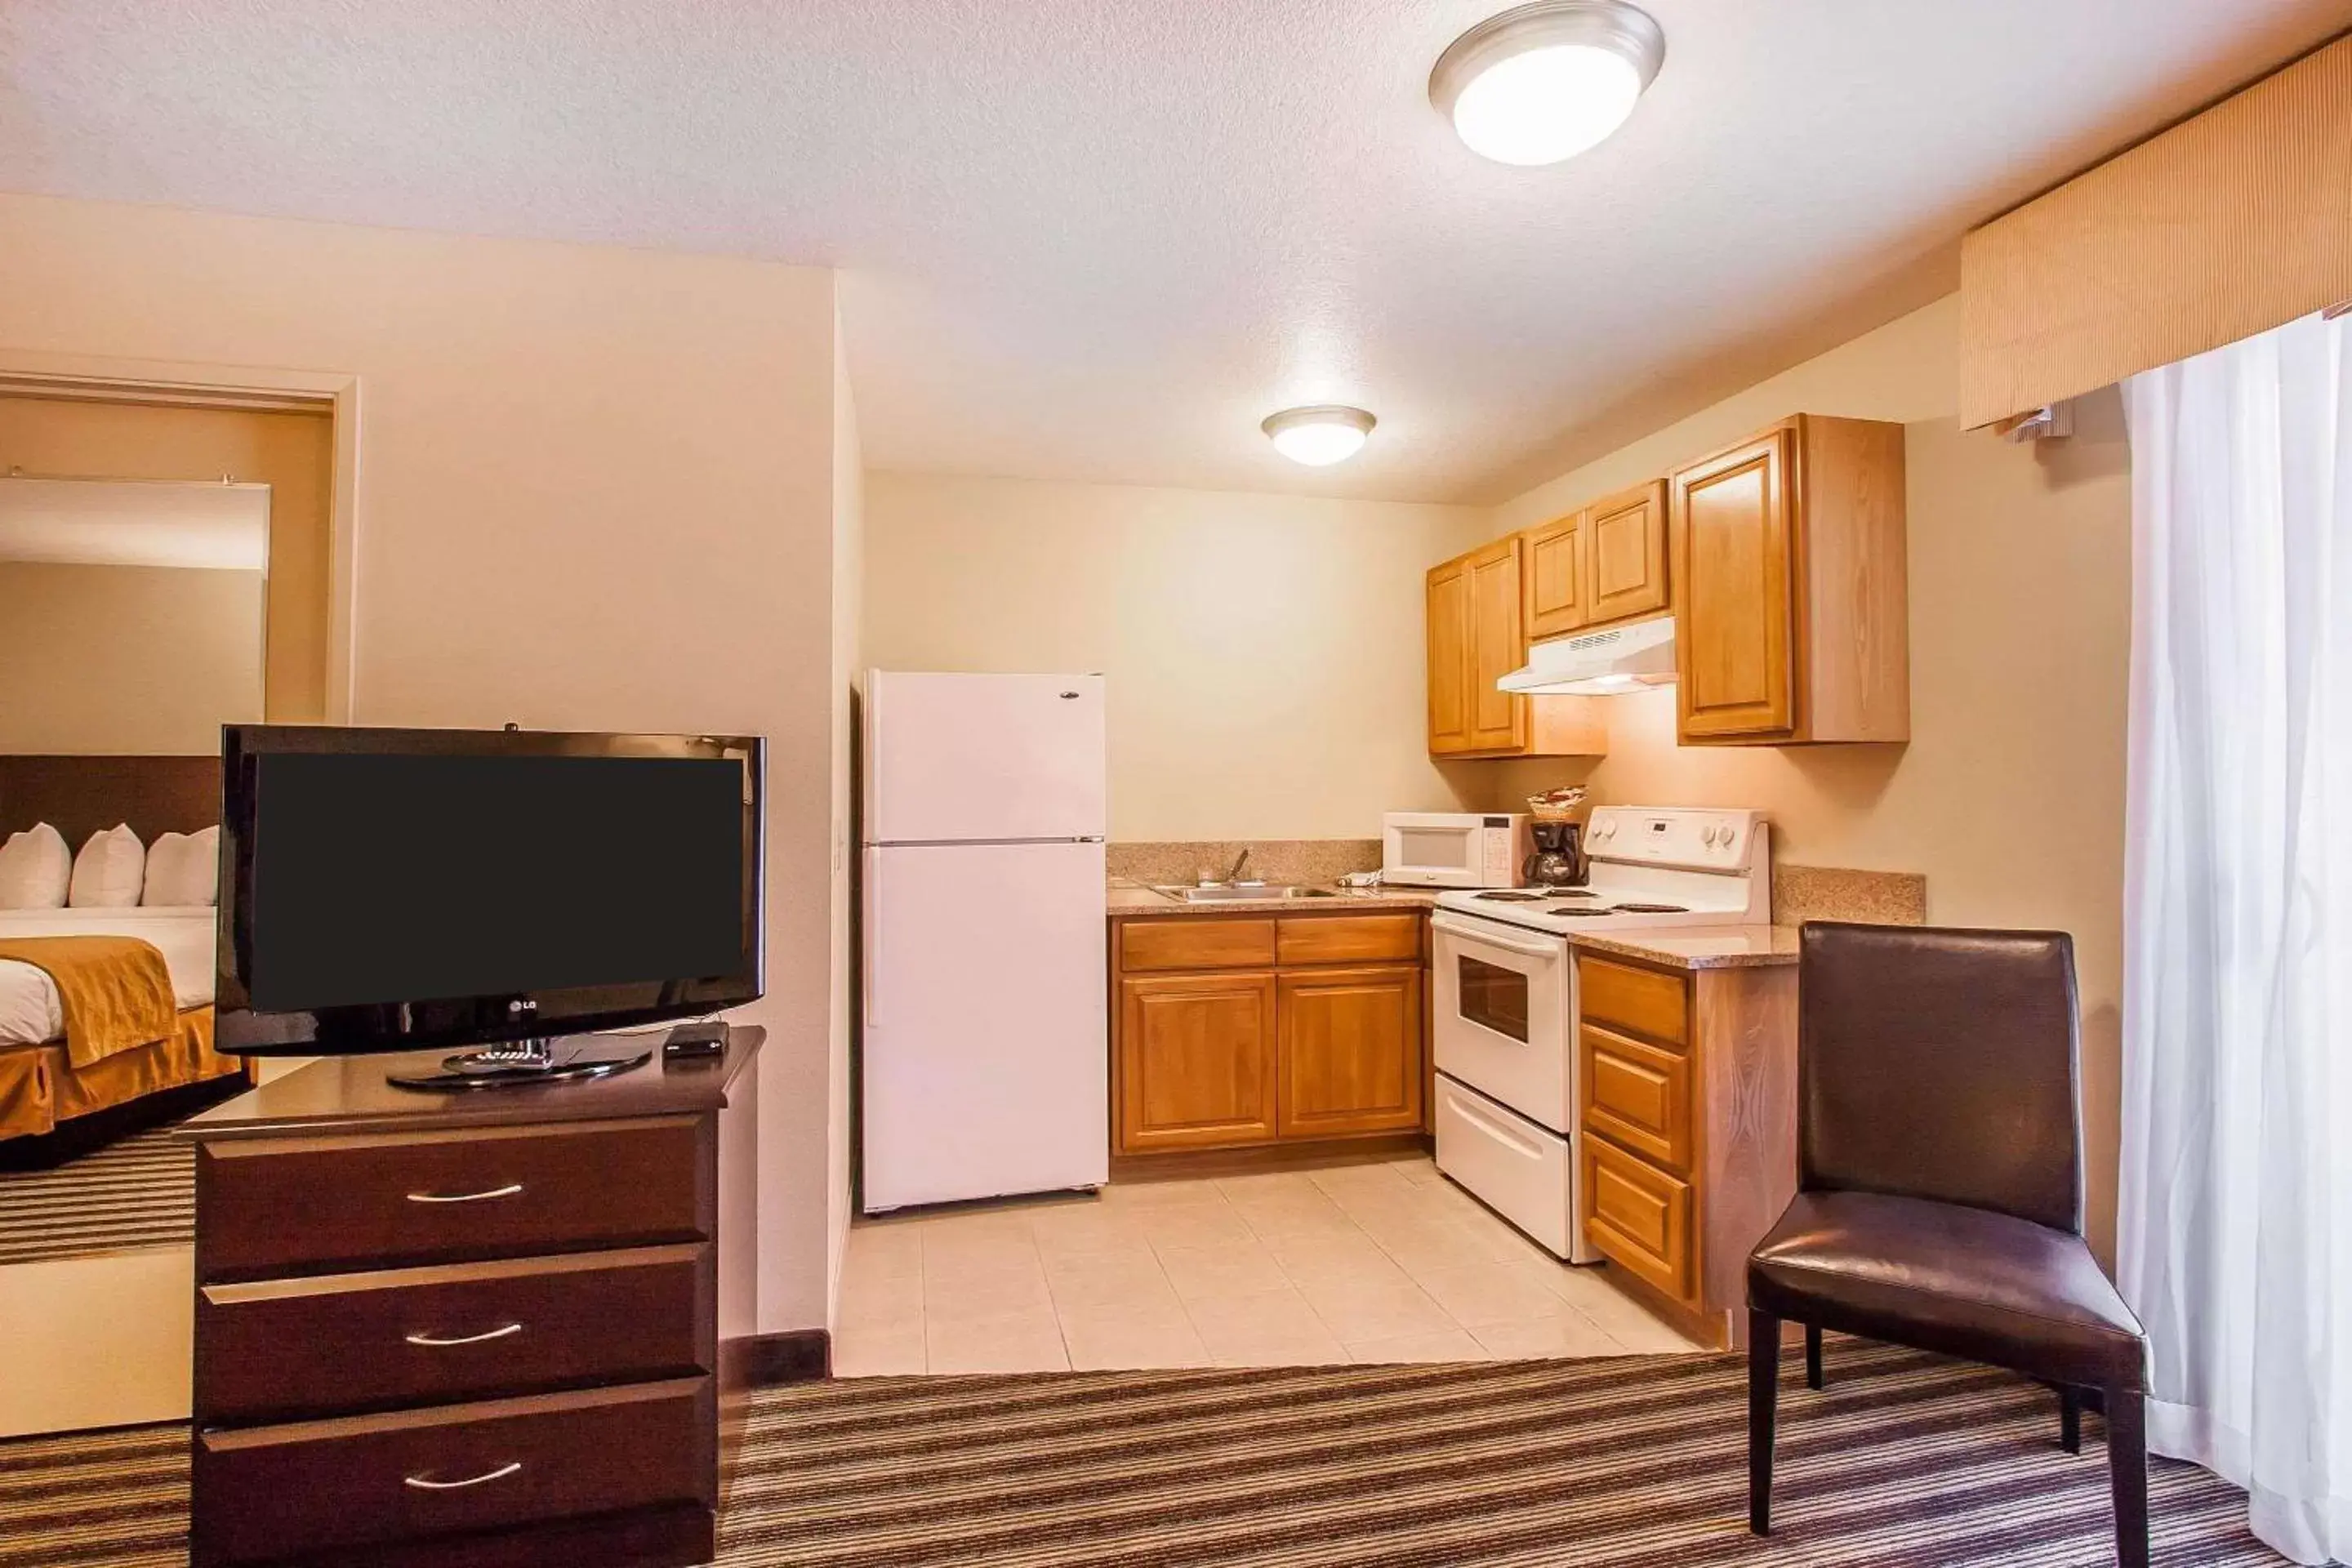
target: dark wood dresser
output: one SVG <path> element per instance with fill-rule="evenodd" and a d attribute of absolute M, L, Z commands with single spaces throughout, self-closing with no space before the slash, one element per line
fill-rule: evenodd
<path fill-rule="evenodd" d="M 391 1088 L 385 1072 L 431 1063 L 445 1052 L 319 1061 L 184 1124 L 198 1152 L 191 1556 L 193 1568 L 269 1563 L 274 1568 L 507 1568 L 561 1562 L 567 1568 L 662 1568 L 709 1562 L 740 1412 L 740 1369 L 722 1347 L 754 1332 L 757 1027 L 738 1026 L 723 1058 L 650 1064 L 604 1080 L 437 1095 Z"/>

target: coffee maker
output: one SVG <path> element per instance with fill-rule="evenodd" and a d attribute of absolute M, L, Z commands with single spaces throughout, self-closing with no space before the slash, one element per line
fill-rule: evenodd
<path fill-rule="evenodd" d="M 1581 845 L 1581 825 L 1570 820 L 1536 820 L 1529 826 L 1536 851 L 1526 861 L 1522 874 L 1525 882 L 1535 887 L 1581 888 L 1589 881 L 1590 866 Z"/>

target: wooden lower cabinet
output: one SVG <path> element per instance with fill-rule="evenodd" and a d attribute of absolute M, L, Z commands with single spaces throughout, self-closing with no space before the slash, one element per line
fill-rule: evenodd
<path fill-rule="evenodd" d="M 1582 1113 L 1578 1202 L 1588 1237 L 1596 1249 L 1651 1293 L 1691 1331 L 1717 1345 L 1735 1343 L 1744 1331 L 1745 1261 L 1755 1243 L 1779 1216 L 1794 1190 L 1796 977 L 1793 966 L 1675 970 L 1582 952 L 1578 954 L 1578 1061 Z"/>
<path fill-rule="evenodd" d="M 1272 973 L 1133 975 L 1121 979 L 1118 1056 L 1120 1152 L 1242 1145 L 1270 1141 L 1277 1135 L 1276 978 Z"/>
<path fill-rule="evenodd" d="M 1326 1138 L 1418 1129 L 1423 1120 L 1421 1054 L 1422 972 L 1418 966 L 1391 966 L 1284 974 L 1276 986 L 1281 1064 L 1276 1130 L 1285 1138 Z"/>
<path fill-rule="evenodd" d="M 1241 950 L 1234 920 L 1184 916 L 1123 920 L 1111 947 L 1119 966 L 1112 1046 L 1115 1154 L 1149 1155 L 1417 1132 L 1423 1125 L 1427 1077 L 1423 916 L 1412 910 L 1266 918 L 1263 951 L 1277 962 L 1217 969 L 1222 955 Z"/>

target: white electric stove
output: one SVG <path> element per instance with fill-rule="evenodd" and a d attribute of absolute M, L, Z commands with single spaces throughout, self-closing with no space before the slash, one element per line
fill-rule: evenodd
<path fill-rule="evenodd" d="M 1581 1131 L 1575 1058 L 1576 982 L 1569 939 L 1577 933 L 1769 923 L 1770 908 L 1769 826 L 1760 813 L 1746 810 L 1613 806 L 1594 809 L 1583 840 L 1591 872 L 1585 887 L 1446 891 L 1433 914 L 1436 1162 L 1440 1169 L 1557 1256 L 1580 1264 L 1600 1260 L 1583 1237 L 1576 1185 Z"/>

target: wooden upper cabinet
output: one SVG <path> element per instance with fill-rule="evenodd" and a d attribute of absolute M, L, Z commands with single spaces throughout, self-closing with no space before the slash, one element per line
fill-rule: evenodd
<path fill-rule="evenodd" d="M 1669 483 L 1669 527 L 1678 644 L 1680 740 L 1687 743 L 1775 743 L 1907 741 L 1908 691 L 1903 427 L 1890 423 L 1800 415 L 1675 474 Z"/>
<path fill-rule="evenodd" d="M 1585 512 L 1579 511 L 1527 531 L 1522 537 L 1526 583 L 1525 631 L 1530 642 L 1576 632 L 1587 625 Z"/>
<path fill-rule="evenodd" d="M 1487 546 L 1467 557 L 1471 616 L 1471 689 L 1469 709 L 1470 750 L 1484 752 L 1517 751 L 1526 739 L 1526 700 L 1500 689 L 1496 683 L 1524 665 L 1526 644 L 1521 616 L 1520 542 L 1515 535 Z"/>
<path fill-rule="evenodd" d="M 1606 725 L 1592 710 L 1591 700 L 1578 697 L 1527 697 L 1500 690 L 1499 679 L 1521 668 L 1526 658 L 1522 536 L 1514 534 L 1429 570 L 1427 580 L 1428 742 L 1433 756 L 1599 755 L 1606 751 Z"/>
<path fill-rule="evenodd" d="M 1588 561 L 1585 598 L 1588 625 L 1597 625 L 1659 613 L 1670 607 L 1666 485 L 1662 479 L 1637 486 L 1589 506 L 1583 513 L 1584 552 Z"/>
<path fill-rule="evenodd" d="M 1469 717 L 1470 580 L 1465 561 L 1455 560 L 1431 570 L 1427 575 L 1426 604 L 1428 747 L 1433 755 L 1459 754 L 1475 749 L 1471 739 Z"/>

